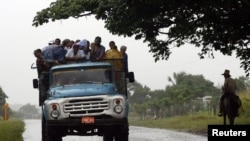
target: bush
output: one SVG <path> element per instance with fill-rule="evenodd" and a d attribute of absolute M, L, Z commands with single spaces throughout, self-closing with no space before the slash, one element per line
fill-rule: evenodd
<path fill-rule="evenodd" d="M 1 117 L 0 122 L 0 136 L 2 141 L 23 141 L 23 139 L 22 135 L 25 129 L 25 125 L 23 121 L 21 120 L 16 119 L 4 120 Z"/>

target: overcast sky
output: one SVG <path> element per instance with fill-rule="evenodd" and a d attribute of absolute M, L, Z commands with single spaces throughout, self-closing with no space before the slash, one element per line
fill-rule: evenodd
<path fill-rule="evenodd" d="M 216 52 L 215 59 L 207 58 L 203 60 L 200 60 L 197 54 L 199 50 L 191 45 L 186 45 L 180 48 L 171 48 L 172 53 L 169 60 L 155 63 L 151 53 L 148 52 L 149 49 L 146 44 L 141 41 L 137 41 L 132 38 L 125 38 L 116 36 L 109 33 L 104 27 L 104 21 L 98 21 L 92 17 L 64 20 L 49 23 L 39 27 L 32 27 L 32 21 L 37 11 L 38 11 L 50 5 L 51 0 L 10 0 L 6 1 L 2 1 L 0 8 L 0 17 L 1 21 L 0 32 L 1 45 L 0 60 L 0 85 L 8 97 L 7 103 L 12 104 L 25 104 L 29 103 L 38 105 L 38 90 L 32 88 L 32 79 L 37 77 L 37 71 L 30 68 L 31 64 L 35 62 L 35 58 L 33 55 L 33 51 L 38 48 L 42 48 L 47 45 L 49 41 L 57 38 L 64 39 L 68 38 L 73 40 L 80 39 L 88 39 L 91 43 L 97 35 L 102 37 L 102 44 L 109 50 L 108 44 L 111 40 L 115 41 L 118 46 L 125 45 L 128 47 L 127 51 L 129 59 L 129 70 L 135 72 L 135 78 L 138 82 L 151 88 L 151 90 L 164 89 L 169 83 L 166 78 L 173 75 L 174 71 L 175 73 L 186 72 L 187 74 L 202 75 L 208 80 L 213 81 L 215 86 L 222 85 L 223 81 L 222 73 L 223 73 L 225 69 L 230 69 L 232 77 L 245 76 L 244 70 L 240 66 L 240 61 L 233 56 L 229 57 L 224 56 Z"/>

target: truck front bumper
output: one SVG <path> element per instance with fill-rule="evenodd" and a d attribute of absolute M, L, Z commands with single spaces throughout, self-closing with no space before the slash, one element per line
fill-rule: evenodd
<path fill-rule="evenodd" d="M 112 119 L 94 119 L 94 122 L 92 123 L 84 123 L 83 124 L 82 119 L 68 119 L 52 120 L 48 120 L 46 121 L 48 125 L 53 126 L 75 126 L 84 125 L 82 126 L 86 125 L 91 126 L 91 125 L 95 125 L 99 126 L 97 125 L 103 126 L 116 125 L 127 124 L 128 122 L 127 118 L 116 119 L 110 118 Z"/>

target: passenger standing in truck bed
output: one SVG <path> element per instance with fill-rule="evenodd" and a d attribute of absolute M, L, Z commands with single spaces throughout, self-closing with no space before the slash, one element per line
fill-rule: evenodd
<path fill-rule="evenodd" d="M 55 45 L 61 45 L 61 39 L 60 38 L 56 38 L 54 42 Z"/>
<path fill-rule="evenodd" d="M 47 65 L 45 60 L 43 56 L 41 54 L 41 49 L 38 49 L 34 50 L 34 55 L 36 58 L 36 64 L 37 68 L 38 78 L 40 78 L 41 73 L 44 72 L 48 71 L 49 70 L 49 66 Z"/>
<path fill-rule="evenodd" d="M 109 44 L 110 49 L 105 52 L 104 59 L 105 60 L 109 61 L 113 66 L 115 72 L 114 73 L 114 79 L 117 86 L 117 91 L 121 93 L 124 93 L 123 84 L 124 86 L 124 80 L 122 79 L 124 75 L 122 72 L 123 68 L 124 68 L 123 65 L 122 55 L 118 50 L 114 41 L 110 41 Z"/>
<path fill-rule="evenodd" d="M 125 45 L 123 45 L 120 47 L 120 51 L 122 55 L 123 59 L 125 74 L 127 78 L 128 76 L 128 56 L 126 52 L 127 48 Z"/>
<path fill-rule="evenodd" d="M 59 41 L 60 42 L 59 38 L 58 41 L 56 38 L 55 43 L 55 44 L 47 46 L 43 48 L 42 49 L 42 55 L 47 62 L 54 64 L 61 64 L 65 63 L 65 56 L 67 52 L 67 51 L 62 45 L 58 45 Z"/>
<path fill-rule="evenodd" d="M 70 39 L 64 39 L 62 43 L 62 45 L 64 48 L 64 49 L 68 51 L 69 50 L 70 50 L 72 45 Z"/>
<path fill-rule="evenodd" d="M 89 61 L 90 57 L 90 51 L 89 46 L 90 48 L 90 42 L 86 39 L 84 39 L 82 40 L 77 43 L 75 43 L 79 45 L 79 50 L 81 50 L 85 53 L 86 57 L 85 55 L 85 61 Z"/>
<path fill-rule="evenodd" d="M 117 47 L 114 41 L 110 41 L 109 44 L 110 49 L 105 52 L 105 54 L 104 58 L 109 59 L 121 59 L 122 58 L 122 54 L 117 50 Z"/>
<path fill-rule="evenodd" d="M 106 61 L 106 59 L 110 60 L 108 59 L 113 59 L 111 63 L 113 64 L 116 70 L 122 70 L 123 68 L 122 60 L 120 59 L 122 59 L 122 55 L 117 49 L 114 41 L 110 41 L 109 44 L 110 49 L 105 52 L 104 58 Z"/>
<path fill-rule="evenodd" d="M 87 44 L 83 49 L 83 50 L 86 56 L 85 59 L 87 61 L 91 60 L 90 59 L 90 51 L 91 51 L 89 47 L 90 47 L 90 43 L 87 39 Z"/>
<path fill-rule="evenodd" d="M 74 63 L 83 62 L 86 56 L 83 50 L 79 50 L 79 46 L 78 44 L 74 44 L 72 49 L 68 50 L 67 54 L 65 56 L 66 62 L 69 63 Z"/>
<path fill-rule="evenodd" d="M 101 37 L 97 36 L 94 41 L 95 44 L 94 45 L 92 49 L 91 48 L 90 59 L 92 61 L 100 61 L 104 56 L 105 52 L 105 48 L 102 44 L 101 46 Z"/>

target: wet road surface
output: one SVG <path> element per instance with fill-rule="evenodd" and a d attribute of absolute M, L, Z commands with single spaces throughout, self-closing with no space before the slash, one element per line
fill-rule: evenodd
<path fill-rule="evenodd" d="M 130 130 L 129 141 L 207 141 L 207 137 L 187 133 L 171 131 L 171 130 L 160 129 L 152 128 L 148 128 L 140 127 L 130 126 Z M 23 134 L 24 141 L 41 141 L 41 121 L 39 120 L 24 120 L 25 124 L 25 131 Z M 96 136 L 90 136 L 86 137 L 80 136 L 68 136 L 63 138 L 63 141 L 102 141 L 102 137 Z"/>

